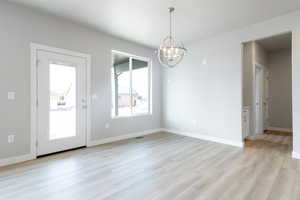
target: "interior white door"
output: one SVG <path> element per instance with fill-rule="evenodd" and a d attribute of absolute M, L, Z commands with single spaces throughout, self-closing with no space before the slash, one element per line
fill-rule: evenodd
<path fill-rule="evenodd" d="M 263 102 L 264 81 L 263 70 L 261 67 L 257 66 L 255 68 L 255 119 L 256 117 L 255 124 L 255 128 L 256 134 L 260 134 L 263 133 L 264 121 Z"/>
<path fill-rule="evenodd" d="M 39 50 L 37 53 L 38 64 L 37 75 L 38 86 L 37 91 L 38 100 L 37 115 L 38 122 L 37 149 L 37 155 L 43 155 L 66 150 L 84 146 L 86 146 L 86 72 L 86 60 L 83 58 L 77 57 Z"/>
<path fill-rule="evenodd" d="M 264 87 L 263 104 L 264 120 L 264 130 L 267 130 L 269 127 L 269 79 L 270 75 L 269 75 L 270 73 L 268 69 L 264 69 Z"/>

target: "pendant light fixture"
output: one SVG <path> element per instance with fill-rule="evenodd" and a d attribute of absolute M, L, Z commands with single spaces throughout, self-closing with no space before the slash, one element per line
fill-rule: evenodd
<path fill-rule="evenodd" d="M 170 7 L 169 9 L 170 19 L 170 32 L 168 36 L 164 39 L 162 43 L 158 49 L 158 59 L 160 63 L 164 66 L 171 68 L 172 68 L 179 64 L 182 60 L 187 51 L 188 50 L 184 47 L 183 43 L 177 43 L 174 38 L 173 34 L 173 30 L 172 23 L 173 23 L 172 19 L 175 9 L 174 7 Z"/>

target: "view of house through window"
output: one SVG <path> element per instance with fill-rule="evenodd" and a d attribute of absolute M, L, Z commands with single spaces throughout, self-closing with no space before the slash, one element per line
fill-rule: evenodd
<path fill-rule="evenodd" d="M 150 91 L 149 76 L 150 78 L 149 62 L 145 59 L 139 59 L 121 54 L 113 52 L 112 82 L 112 97 L 113 103 L 112 112 L 112 116 L 116 117 L 121 116 L 128 116 L 146 114 L 150 114 Z"/>

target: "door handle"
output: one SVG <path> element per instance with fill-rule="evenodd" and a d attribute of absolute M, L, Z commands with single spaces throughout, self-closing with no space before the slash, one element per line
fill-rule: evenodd
<path fill-rule="evenodd" d="M 87 109 L 87 105 L 82 105 L 82 109 Z"/>
<path fill-rule="evenodd" d="M 82 104 L 82 109 L 87 109 L 86 100 L 84 99 L 81 100 Z"/>

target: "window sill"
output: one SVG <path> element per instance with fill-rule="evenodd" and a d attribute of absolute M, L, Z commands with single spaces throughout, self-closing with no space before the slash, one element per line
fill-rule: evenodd
<path fill-rule="evenodd" d="M 112 116 L 111 119 L 121 119 L 132 118 L 141 117 L 152 116 L 152 112 L 151 114 L 149 113 L 145 114 L 139 114 L 127 116 Z"/>

